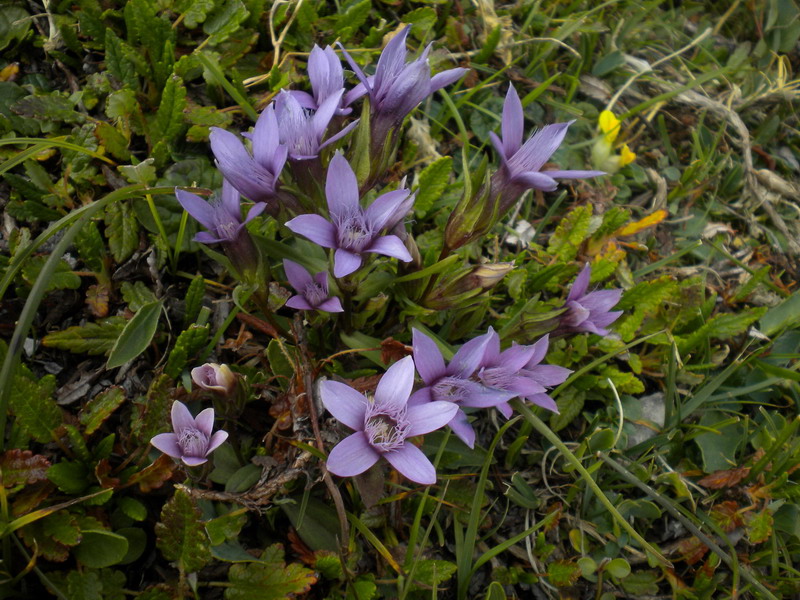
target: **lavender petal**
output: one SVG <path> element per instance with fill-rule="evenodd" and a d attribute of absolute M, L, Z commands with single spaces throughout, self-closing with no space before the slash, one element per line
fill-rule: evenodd
<path fill-rule="evenodd" d="M 365 396 L 344 383 L 327 380 L 320 385 L 320 395 L 324 406 L 337 420 L 354 430 L 362 430 L 364 426 L 365 413 L 368 401 Z"/>
<path fill-rule="evenodd" d="M 435 469 L 431 462 L 417 447 L 410 443 L 406 443 L 399 449 L 389 452 L 384 453 L 383 456 L 396 470 L 410 480 L 422 485 L 433 485 L 436 481 L 436 474 Z"/>
<path fill-rule="evenodd" d="M 363 432 L 357 431 L 340 442 L 329 453 L 326 465 L 328 470 L 338 476 L 347 477 L 359 475 L 374 465 L 380 459 L 380 454 L 369 445 Z"/>

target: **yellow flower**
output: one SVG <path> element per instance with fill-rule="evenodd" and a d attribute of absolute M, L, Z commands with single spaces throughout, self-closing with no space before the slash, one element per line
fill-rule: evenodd
<path fill-rule="evenodd" d="M 620 130 L 620 125 L 621 123 L 612 112 L 608 110 L 601 111 L 599 118 L 599 126 L 609 144 L 614 142 Z"/>
<path fill-rule="evenodd" d="M 633 162 L 636 158 L 636 154 L 630 150 L 627 144 L 624 144 L 620 151 L 620 155 L 619 166 L 622 167 Z"/>

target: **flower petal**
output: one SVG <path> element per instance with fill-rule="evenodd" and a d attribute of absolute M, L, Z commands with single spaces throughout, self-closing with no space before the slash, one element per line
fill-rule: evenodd
<path fill-rule="evenodd" d="M 404 262 L 409 262 L 413 259 L 404 244 L 396 235 L 387 235 L 374 240 L 367 251 L 384 255 L 399 259 Z"/>
<path fill-rule="evenodd" d="M 361 474 L 374 465 L 380 459 L 380 454 L 369 445 L 363 432 L 357 431 L 338 443 L 329 454 L 326 464 L 327 470 L 338 476 L 349 477 Z"/>
<path fill-rule="evenodd" d="M 330 214 L 333 220 L 338 216 L 346 217 L 360 210 L 358 184 L 354 173 L 346 158 L 342 154 L 338 153 L 331 159 L 328 169 L 326 183 L 326 196 Z"/>
<path fill-rule="evenodd" d="M 522 185 L 529 189 L 536 189 L 544 191 L 553 191 L 557 189 L 558 183 L 550 177 L 538 171 L 524 171 L 526 172 L 515 173 L 512 177 L 512 182 Z"/>
<path fill-rule="evenodd" d="M 334 256 L 334 276 L 338 278 L 344 277 L 354 272 L 360 268 L 362 263 L 362 258 L 360 254 L 356 254 L 347 250 L 341 249 L 336 249 Z"/>
<path fill-rule="evenodd" d="M 174 433 L 163 433 L 155 436 L 150 440 L 151 445 L 152 445 L 160 451 L 169 456 L 175 458 L 180 458 L 182 455 L 182 451 L 178 443 L 178 436 Z"/>
<path fill-rule="evenodd" d="M 302 108 L 310 110 L 317 110 L 318 106 L 316 101 L 312 95 L 304 91 L 296 90 L 290 90 L 289 92 L 300 105 Z M 313 87 L 313 81 L 312 84 Z"/>
<path fill-rule="evenodd" d="M 196 427 L 195 420 L 186 406 L 186 405 L 177 400 L 173 402 L 171 410 L 171 419 L 174 432 L 179 435 L 184 429 Z"/>
<path fill-rule="evenodd" d="M 270 103 L 262 112 L 256 122 L 252 137 L 252 150 L 255 161 L 265 168 L 269 168 L 273 157 L 278 149 L 279 143 L 279 133 L 277 120 L 274 109 L 274 105 Z"/>
<path fill-rule="evenodd" d="M 329 380 L 321 383 L 320 388 L 320 396 L 324 406 L 337 420 L 354 430 L 363 430 L 366 409 L 368 401 L 365 396 L 344 383 Z"/>
<path fill-rule="evenodd" d="M 510 162 L 520 171 L 539 171 L 561 144 L 572 121 L 564 123 L 558 123 L 545 126 L 535 134 L 531 136 L 513 157 Z"/>
<path fill-rule="evenodd" d="M 412 333 L 413 356 L 416 368 L 424 382 L 428 385 L 433 385 L 440 378 L 446 375 L 445 363 L 441 351 L 433 339 L 415 328 L 413 328 Z"/>
<path fill-rule="evenodd" d="M 591 276 L 591 267 L 589 263 L 586 263 L 584 267 L 579 274 L 573 283 L 567 298 L 567 302 L 579 299 L 586 294 Z"/>
<path fill-rule="evenodd" d="M 525 367 L 529 369 L 538 364 L 545 358 L 549 345 L 549 334 L 546 334 L 536 342 L 532 346 L 533 353 Z"/>
<path fill-rule="evenodd" d="M 382 51 L 376 66 L 374 86 L 376 90 L 392 84 L 397 76 L 405 67 L 406 55 L 406 39 L 411 26 L 409 25 L 393 37 Z"/>
<path fill-rule="evenodd" d="M 409 443 L 407 443 L 399 449 L 389 452 L 383 454 L 383 456 L 395 469 L 407 478 L 422 485 L 433 485 L 436 481 L 436 474 L 434 466 L 426 456 L 417 447 Z"/>
<path fill-rule="evenodd" d="M 310 274 L 304 267 L 297 263 L 288 259 L 284 259 L 283 264 L 285 273 L 290 284 L 296 291 L 302 293 L 306 286 L 314 282 Z"/>
<path fill-rule="evenodd" d="M 317 140 L 321 141 L 327 128 L 339 105 L 344 90 L 340 89 L 339 91 L 327 97 L 312 117 L 310 124 Z"/>
<path fill-rule="evenodd" d="M 540 172 L 550 177 L 556 179 L 579 179 L 602 176 L 607 174 L 606 172 L 594 170 L 546 170 Z"/>
<path fill-rule="evenodd" d="M 507 402 L 517 396 L 516 392 L 491 388 L 473 382 L 475 387 L 470 386 L 469 394 L 465 399 L 460 402 L 460 405 L 466 407 L 483 408 L 494 407 Z"/>
<path fill-rule="evenodd" d="M 373 225 L 373 231 L 378 232 L 398 222 L 406 216 L 405 214 L 398 214 L 401 207 L 408 198 L 410 191 L 406 189 L 398 189 L 384 194 L 375 199 L 365 212 L 366 219 Z"/>
<path fill-rule="evenodd" d="M 455 82 L 465 75 L 470 70 L 468 69 L 459 67 L 443 71 L 433 76 L 430 81 L 429 94 L 432 94 L 442 88 Z"/>
<path fill-rule="evenodd" d="M 319 215 L 313 214 L 300 215 L 285 223 L 286 227 L 292 231 L 309 239 L 320 246 L 330 248 L 336 248 L 337 244 L 336 235 L 337 231 L 334 225 Z"/>
<path fill-rule="evenodd" d="M 519 374 L 525 374 L 532 379 L 544 386 L 550 387 L 559 385 L 565 381 L 572 372 L 572 370 L 560 366 L 544 364 L 546 365 L 535 365 L 531 367 L 527 367 Z"/>
<path fill-rule="evenodd" d="M 607 312 L 618 303 L 622 295 L 623 289 L 608 289 L 595 291 L 585 295 L 580 300 L 580 304 L 585 308 L 593 312 Z"/>
<path fill-rule="evenodd" d="M 526 399 L 536 405 L 551 411 L 557 414 L 559 414 L 558 408 L 556 403 L 548 394 L 542 393 L 526 397 Z"/>
<path fill-rule="evenodd" d="M 176 188 L 176 198 L 186 212 L 207 229 L 213 230 L 215 228 L 214 209 L 210 203 L 195 194 Z"/>
<path fill-rule="evenodd" d="M 464 378 L 468 378 L 474 374 L 484 360 L 487 346 L 495 334 L 494 330 L 490 328 L 488 332 L 463 344 L 456 353 L 450 362 L 447 370 L 447 374 Z M 497 344 L 499 350 L 499 337 Z"/>
<path fill-rule="evenodd" d="M 207 456 L 227 440 L 229 433 L 223 430 L 221 430 L 214 433 L 210 438 L 207 450 L 205 455 Z"/>
<path fill-rule="evenodd" d="M 407 413 L 407 417 L 411 424 L 406 437 L 408 437 L 425 434 L 445 426 L 453 419 L 458 411 L 458 406 L 452 402 L 442 401 L 436 401 L 409 407 Z"/>
<path fill-rule="evenodd" d="M 454 434 L 471 449 L 474 448 L 475 439 L 476 435 L 473 427 L 469 424 L 467 416 L 462 410 L 458 410 L 454 418 L 450 421 L 449 425 Z"/>
<path fill-rule="evenodd" d="M 499 412 L 507 419 L 511 418 L 512 414 L 513 414 L 513 410 L 508 402 L 506 402 L 496 406 Z"/>
<path fill-rule="evenodd" d="M 315 310 L 315 308 L 306 300 L 304 296 L 299 295 L 295 295 L 290 298 L 284 305 L 297 310 Z"/>
<path fill-rule="evenodd" d="M 350 123 L 337 133 L 330 137 L 320 145 L 320 150 L 337 141 L 342 138 L 346 135 L 357 126 L 361 119 L 357 119 Z"/>
<path fill-rule="evenodd" d="M 513 85 L 509 85 L 503 108 L 502 121 L 501 127 L 502 135 L 503 152 L 506 157 L 511 157 L 519 150 L 522 144 L 522 139 L 524 128 L 524 116 L 522 104 Z"/>
<path fill-rule="evenodd" d="M 338 297 L 331 297 L 319 304 L 316 308 L 319 310 L 333 313 L 344 312 L 344 310 L 340 300 Z"/>
<path fill-rule="evenodd" d="M 207 439 L 211 437 L 214 423 L 214 408 L 206 408 L 197 415 L 194 420 L 196 428 L 206 435 Z"/>
<path fill-rule="evenodd" d="M 400 409 L 406 406 L 414 383 L 415 371 L 414 362 L 412 356 L 407 356 L 392 365 L 379 381 L 374 396 L 376 405 Z"/>
<path fill-rule="evenodd" d="M 503 143 L 501 139 L 493 132 L 489 132 L 488 134 L 491 142 L 497 152 L 501 162 L 504 166 L 508 158 L 505 154 Z"/>
<path fill-rule="evenodd" d="M 188 466 L 197 466 L 203 464 L 207 462 L 207 458 L 201 457 L 181 457 L 181 460 Z"/>
<path fill-rule="evenodd" d="M 431 387 L 425 387 L 411 394 L 408 403 L 408 407 L 416 406 L 432 402 Z"/>

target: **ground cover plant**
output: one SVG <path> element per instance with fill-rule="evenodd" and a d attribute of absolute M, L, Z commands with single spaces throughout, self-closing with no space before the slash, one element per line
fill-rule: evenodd
<path fill-rule="evenodd" d="M 797 467 L 800 463 L 800 295 L 796 292 L 800 254 L 797 115 L 800 14 L 792 2 L 437 2 L 206 0 L 67 1 L 0 5 L 0 203 L 3 213 L 0 261 L 0 519 L 2 596 L 12 598 L 571 598 L 792 598 L 800 592 L 800 502 Z"/>

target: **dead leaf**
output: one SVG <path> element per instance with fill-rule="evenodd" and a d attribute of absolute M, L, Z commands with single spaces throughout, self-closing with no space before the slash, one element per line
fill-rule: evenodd
<path fill-rule="evenodd" d="M 738 467 L 734 469 L 716 471 L 698 481 L 698 484 L 710 489 L 716 489 L 729 488 L 736 485 L 746 478 L 750 471 L 750 467 Z"/>

